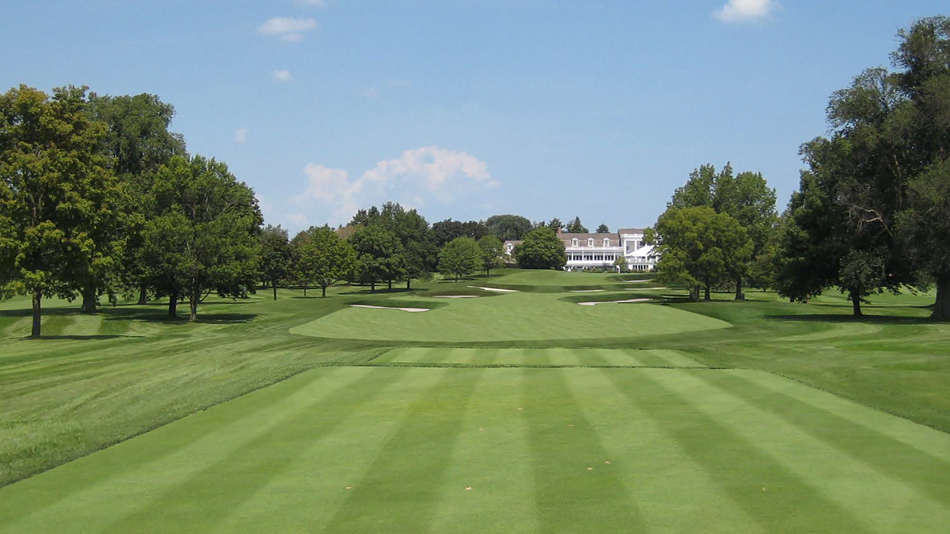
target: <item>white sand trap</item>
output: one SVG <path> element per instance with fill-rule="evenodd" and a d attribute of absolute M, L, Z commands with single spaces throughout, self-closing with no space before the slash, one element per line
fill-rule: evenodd
<path fill-rule="evenodd" d="M 506 289 L 496 288 L 485 287 L 473 286 L 468 287 L 479 289 L 486 291 L 497 292 L 507 293 L 511 293 L 518 292 L 517 290 Z"/>
<path fill-rule="evenodd" d="M 433 298 L 447 298 L 451 299 L 472 298 L 478 298 L 478 296 L 476 295 L 434 295 Z"/>
<path fill-rule="evenodd" d="M 594 289 L 592 290 L 575 290 L 569 291 L 572 293 L 594 293 L 606 291 L 603 289 Z"/>
<path fill-rule="evenodd" d="M 647 288 L 624 288 L 625 291 L 640 291 L 661 290 L 668 290 L 671 288 L 665 287 L 651 287 Z"/>
<path fill-rule="evenodd" d="M 418 312 L 426 312 L 431 310 L 424 308 L 418 308 L 396 307 L 375 306 L 371 305 L 363 305 L 355 304 L 350 307 L 360 308 L 375 309 L 396 310 L 415 313 Z"/>
<path fill-rule="evenodd" d="M 621 283 L 646 283 L 651 281 L 649 280 L 630 280 L 626 281 L 621 281 Z"/>
<path fill-rule="evenodd" d="M 595 306 L 600 304 L 615 303 L 627 303 L 648 302 L 652 300 L 648 298 L 642 298 L 638 299 L 631 299 L 610 301 L 590 302 L 582 302 L 577 304 L 584 306 Z"/>

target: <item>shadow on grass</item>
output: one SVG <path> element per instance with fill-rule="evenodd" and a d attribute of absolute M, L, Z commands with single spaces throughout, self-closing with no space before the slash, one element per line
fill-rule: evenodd
<path fill-rule="evenodd" d="M 785 315 L 764 315 L 765 319 L 781 321 L 812 322 L 845 323 L 892 324 L 906 324 L 910 325 L 923 324 L 942 324 L 928 317 L 919 317 L 888 315 L 866 315 L 858 317 L 852 315 L 838 314 L 787 314 Z"/>
<path fill-rule="evenodd" d="M 61 340 L 84 341 L 98 340 L 121 339 L 130 339 L 141 338 L 145 336 L 121 335 L 42 335 L 37 338 L 26 336 L 7 338 L 8 339 L 25 341 L 40 340 Z"/>

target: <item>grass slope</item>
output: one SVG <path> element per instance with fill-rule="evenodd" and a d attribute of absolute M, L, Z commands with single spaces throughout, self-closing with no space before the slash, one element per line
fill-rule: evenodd
<path fill-rule="evenodd" d="M 17 484 L 0 489 L 0 532 L 64 533 L 173 532 L 317 532 L 338 533 L 411 532 L 682 532 L 812 533 L 940 532 L 950 521 L 950 436 L 771 375 L 754 371 L 629 369 L 448 369 L 342 367 L 313 370 Z"/>

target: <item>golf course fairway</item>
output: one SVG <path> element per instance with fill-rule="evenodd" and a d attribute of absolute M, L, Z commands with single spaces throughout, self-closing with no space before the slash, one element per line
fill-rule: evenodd
<path fill-rule="evenodd" d="M 606 532 L 683 533 L 702 520 L 702 532 L 742 533 L 935 533 L 950 525 L 950 436 L 763 372 L 695 369 L 451 369 L 340 367 L 313 370 L 0 490 L 0 533 L 169 533 L 290 532 L 367 533 Z"/>

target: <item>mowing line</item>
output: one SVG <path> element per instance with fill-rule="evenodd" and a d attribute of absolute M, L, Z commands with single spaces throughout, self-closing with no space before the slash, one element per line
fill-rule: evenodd
<path fill-rule="evenodd" d="M 929 426 L 914 422 L 902 416 L 891 414 L 839 396 L 798 381 L 763 372 L 756 380 L 758 385 L 838 416 L 875 432 L 883 433 L 907 446 L 931 456 L 940 461 L 950 464 L 950 436 Z"/>
<path fill-rule="evenodd" d="M 836 502 L 827 498 L 802 477 L 790 471 L 786 465 L 774 459 L 762 449 L 757 439 L 745 437 L 722 419 L 729 417 L 725 412 L 710 410 L 709 387 L 683 387 L 693 372 L 684 370 L 673 373 L 642 372 L 636 373 L 603 372 L 629 400 L 655 421 L 691 458 L 695 464 L 707 472 L 710 478 L 766 532 L 797 534 L 804 532 L 815 533 L 854 534 L 875 532 L 871 528 Z M 751 429 L 760 430 L 757 420 L 749 423 Z"/>
<path fill-rule="evenodd" d="M 354 486 L 344 504 L 330 520 L 324 530 L 328 532 L 341 533 L 395 532 L 418 533 L 428 530 L 434 511 L 434 504 L 437 499 L 449 464 L 451 451 L 462 429 L 463 416 L 477 381 L 485 371 L 481 369 L 469 369 L 452 372 L 441 372 L 439 381 L 414 403 L 399 429 L 381 451 L 370 469 Z"/>
<path fill-rule="evenodd" d="M 523 415 L 527 423 L 537 507 L 542 532 L 642 532 L 645 526 L 639 512 L 628 496 L 616 470 L 606 468 L 604 462 L 610 457 L 601 444 L 597 431 L 584 416 L 565 381 L 565 369 L 546 371 L 522 371 L 525 375 Z"/>
<path fill-rule="evenodd" d="M 168 425 L 41 474 L 0 489 L 0 524 L 6 524 L 4 532 L 68 532 L 67 528 L 92 532 L 101 531 L 112 520 L 120 520 L 148 502 L 148 495 L 166 490 L 181 478 L 201 471 L 207 464 L 205 450 L 212 449 L 228 451 L 237 449 L 315 400 L 309 389 L 319 386 L 326 396 L 353 380 L 337 378 L 343 372 L 335 370 L 327 374 L 302 375 L 289 379 L 277 387 L 265 388 L 184 419 L 174 425 Z M 104 502 L 110 503 L 110 514 L 102 514 L 99 506 Z M 51 523 L 57 526 L 47 529 Z"/>
<path fill-rule="evenodd" d="M 169 511 L 174 510 L 174 522 L 178 531 L 206 532 L 217 525 L 219 521 L 289 465 L 301 454 L 300 450 L 286 445 L 300 439 L 302 435 L 319 440 L 367 402 L 373 399 L 393 383 L 393 379 L 374 372 L 362 373 L 349 371 L 337 378 L 338 386 L 324 389 L 308 388 L 310 400 L 296 409 L 283 412 L 263 426 L 244 429 L 252 437 L 224 454 L 206 451 L 213 454 L 214 462 L 203 462 L 201 470 L 173 478 L 174 484 L 149 493 L 154 496 L 133 514 L 126 515 L 102 532 L 113 534 L 141 531 L 155 531 L 169 520 Z"/>
<path fill-rule="evenodd" d="M 479 380 L 466 408 L 461 431 L 455 441 L 448 470 L 445 474 L 430 532 L 462 534 L 469 533 L 475 534 L 519 532 L 538 532 L 538 514 L 533 505 L 536 490 L 532 483 L 530 450 L 527 445 L 527 427 L 517 408 L 521 406 L 521 397 L 510 393 L 521 389 L 524 381 L 523 373 L 517 370 L 494 369 L 485 371 Z M 518 506 L 505 506 L 500 503 L 518 503 Z"/>
<path fill-rule="evenodd" d="M 377 395 L 345 418 L 335 427 L 315 438 L 304 432 L 281 446 L 299 448 L 294 460 L 239 504 L 235 503 L 213 531 L 217 533 L 276 532 L 315 532 L 321 530 L 341 508 L 355 486 L 359 486 L 381 452 L 399 430 L 410 413 L 410 406 L 441 379 L 443 370 L 410 369 L 391 376 L 392 384 L 383 386 L 385 395 Z M 380 369 L 373 373 L 388 374 L 392 370 Z"/>
<path fill-rule="evenodd" d="M 822 408 L 804 402 L 792 396 L 761 385 L 758 379 L 770 374 L 747 372 L 722 373 L 716 380 L 700 377 L 705 382 L 783 420 L 834 449 L 874 470 L 940 502 L 950 510 L 950 462 L 933 456 L 917 448 L 909 446 L 887 434 L 860 424 Z M 949 446 L 950 441 L 945 434 L 935 432 L 931 435 Z M 945 524 L 950 524 L 949 516 Z"/>
<path fill-rule="evenodd" d="M 638 403 L 632 403 L 616 384 L 599 371 L 576 369 L 569 375 L 577 379 L 568 381 L 570 388 L 586 416 L 597 430 L 611 463 L 608 468 L 621 472 L 627 493 L 642 513 L 647 532 L 677 534 L 700 531 L 709 534 L 765 534 L 746 512 L 720 490 L 718 483 L 706 470 L 701 469 L 663 427 L 661 423 L 651 418 Z M 630 369 L 609 371 L 613 373 L 636 373 Z M 697 528 L 701 517 L 702 527 Z"/>

